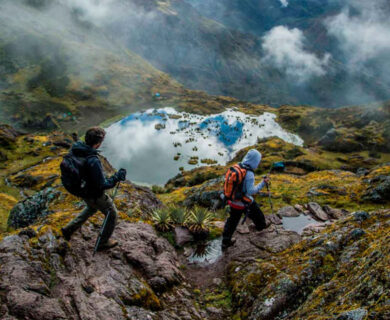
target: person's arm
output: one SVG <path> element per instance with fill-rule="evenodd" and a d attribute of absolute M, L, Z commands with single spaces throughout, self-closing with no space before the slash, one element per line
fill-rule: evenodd
<path fill-rule="evenodd" d="M 102 166 L 100 160 L 96 157 L 94 157 L 89 160 L 89 168 L 90 172 L 91 184 L 95 186 L 97 188 L 95 189 L 104 190 L 110 189 L 114 187 L 118 181 L 117 177 L 115 175 L 109 178 L 105 178 Z"/>
<path fill-rule="evenodd" d="M 245 187 L 246 195 L 251 196 L 258 193 L 265 185 L 265 182 L 263 181 L 257 185 L 255 185 L 255 180 L 254 173 L 249 171 L 248 171 L 244 181 Z"/>

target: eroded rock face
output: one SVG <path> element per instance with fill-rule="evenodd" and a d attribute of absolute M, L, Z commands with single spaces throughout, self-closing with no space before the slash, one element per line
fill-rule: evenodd
<path fill-rule="evenodd" d="M 76 233 L 69 243 L 58 237 L 50 230 L 37 238 L 23 233 L 5 238 L 0 244 L 0 259 L 1 265 L 0 274 L 2 295 L 1 300 L 0 319 L 7 319 L 71 319 L 178 319 L 178 316 L 171 312 L 165 303 L 157 296 L 157 292 L 165 292 L 171 287 L 181 282 L 183 276 L 180 271 L 176 254 L 173 247 L 163 238 L 159 238 L 152 227 L 147 224 L 120 222 L 114 233 L 114 238 L 120 242 L 119 246 L 110 251 L 98 253 L 92 257 L 93 248 L 98 229 L 90 226 L 83 226 L 82 231 Z M 186 310 L 189 316 L 198 319 L 190 310 Z"/>

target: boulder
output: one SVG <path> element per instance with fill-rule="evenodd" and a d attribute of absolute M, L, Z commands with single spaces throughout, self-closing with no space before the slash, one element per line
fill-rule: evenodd
<path fill-rule="evenodd" d="M 308 209 L 313 216 L 315 218 L 322 221 L 326 221 L 330 219 L 329 218 L 328 216 L 318 203 L 314 202 L 311 202 L 307 204 Z"/>
<path fill-rule="evenodd" d="M 0 146 L 4 147 L 8 147 L 12 146 L 15 142 L 17 137 L 20 136 L 20 133 L 18 132 L 12 127 L 8 125 L 3 124 L 1 125 L 0 126 Z"/>
<path fill-rule="evenodd" d="M 295 204 L 294 207 L 298 212 L 304 212 L 305 208 L 301 205 L 299 204 Z"/>
<path fill-rule="evenodd" d="M 333 218 L 334 219 L 339 219 L 344 217 L 349 213 L 347 210 L 341 209 L 332 208 L 329 206 L 324 206 L 323 209 L 329 217 Z"/>
<path fill-rule="evenodd" d="M 293 245 L 301 241 L 301 236 L 297 233 L 292 231 L 282 230 L 283 229 L 278 230 L 275 228 L 268 228 L 260 232 L 254 234 L 250 238 L 250 242 L 258 248 L 267 251 L 271 253 L 276 253 L 281 252 Z"/>
<path fill-rule="evenodd" d="M 279 216 L 284 217 L 296 217 L 300 215 L 300 211 L 299 213 L 294 207 L 290 206 L 288 206 L 281 208 L 277 213 Z"/>
<path fill-rule="evenodd" d="M 35 223 L 39 219 L 44 217 L 50 214 L 49 208 L 49 204 L 60 196 L 61 192 L 52 188 L 48 188 L 38 192 L 24 200 L 17 203 L 10 213 L 8 220 L 8 226 L 16 229 L 23 228 Z"/>
<path fill-rule="evenodd" d="M 192 242 L 194 239 L 192 235 L 188 229 L 184 227 L 176 227 L 174 230 L 174 235 L 176 244 L 179 246 L 183 246 L 187 243 Z"/>
<path fill-rule="evenodd" d="M 282 224 L 282 220 L 280 219 L 278 215 L 274 214 L 269 214 L 271 215 L 265 215 L 265 218 L 267 227 L 271 225 L 272 224 L 276 225 L 280 225 Z"/>
<path fill-rule="evenodd" d="M 389 200 L 390 198 L 390 176 L 379 176 L 370 181 L 371 185 L 366 191 L 363 197 L 364 200 L 373 202 L 378 203 L 383 203 Z"/>
<path fill-rule="evenodd" d="M 369 213 L 368 213 L 364 211 L 358 211 L 353 214 L 355 221 L 357 221 L 361 222 L 366 220 L 370 217 Z"/>

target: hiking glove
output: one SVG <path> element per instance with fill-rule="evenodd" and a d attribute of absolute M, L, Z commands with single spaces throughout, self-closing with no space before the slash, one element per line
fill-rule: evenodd
<path fill-rule="evenodd" d="M 117 173 L 118 182 L 119 181 L 124 181 L 126 180 L 126 176 L 127 172 L 126 169 L 121 168 Z"/>

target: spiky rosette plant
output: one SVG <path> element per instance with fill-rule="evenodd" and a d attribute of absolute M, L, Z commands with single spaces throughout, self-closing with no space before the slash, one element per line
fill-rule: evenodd
<path fill-rule="evenodd" d="M 152 215 L 152 219 L 154 223 L 156 229 L 161 232 L 165 232 L 169 231 L 171 227 L 171 223 L 170 214 L 169 210 L 162 208 L 163 209 L 158 209 L 153 211 Z"/>
<path fill-rule="evenodd" d="M 173 223 L 180 226 L 184 226 L 187 224 L 188 218 L 188 212 L 185 208 L 177 206 L 173 206 L 169 208 L 170 213 L 170 217 Z"/>
<path fill-rule="evenodd" d="M 191 212 L 189 222 L 189 228 L 191 232 L 195 234 L 208 233 L 209 229 L 209 224 L 212 218 L 212 213 L 206 209 L 201 207 L 195 207 Z"/>

